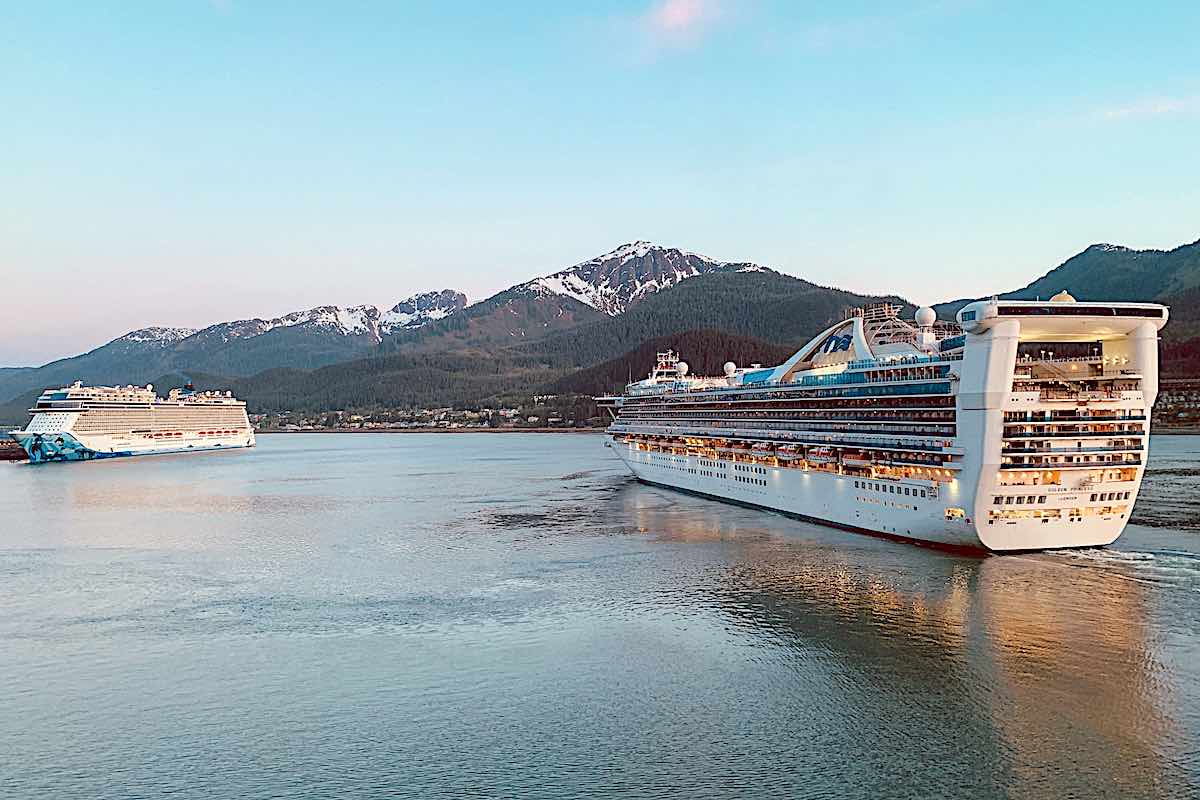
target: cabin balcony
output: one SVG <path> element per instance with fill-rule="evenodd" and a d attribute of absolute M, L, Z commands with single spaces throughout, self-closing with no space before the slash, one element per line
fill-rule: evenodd
<path fill-rule="evenodd" d="M 1110 445 L 1098 446 L 1054 447 L 1043 446 L 1033 447 L 1028 446 L 1018 447 L 1002 447 L 1002 455 L 1048 454 L 1053 455 L 1063 454 L 1068 455 L 1113 452 L 1135 452 L 1139 453 L 1144 451 L 1144 447 L 1140 443 L 1115 446 Z"/>
<path fill-rule="evenodd" d="M 1046 459 L 1028 460 L 1021 462 L 1013 462 L 1009 456 L 1000 466 L 1000 470 L 1034 470 L 1091 469 L 1107 467 L 1132 467 L 1141 466 L 1143 462 L 1141 457 L 1115 459 L 1110 456 L 1091 460 L 1075 461 L 1068 461 L 1053 459 Z M 1077 459 L 1081 456 L 1072 456 Z"/>

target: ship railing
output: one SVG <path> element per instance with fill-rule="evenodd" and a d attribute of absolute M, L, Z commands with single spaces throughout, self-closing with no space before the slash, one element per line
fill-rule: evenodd
<path fill-rule="evenodd" d="M 1129 399 L 1129 395 L 1138 394 L 1135 390 L 1101 391 L 1081 391 L 1077 392 L 1047 389 L 1042 389 L 1038 392 L 1040 400 L 1051 400 L 1098 401 Z"/>
<path fill-rule="evenodd" d="M 851 424 L 813 424 L 779 423 L 754 420 L 756 427 L 773 430 L 785 430 L 810 433 L 885 435 L 923 437 L 934 436 L 955 437 L 955 425 L 950 425 L 929 423 L 906 426 L 897 425 L 886 427 Z M 679 420 L 657 417 L 622 417 L 621 422 L 628 424 L 634 424 L 666 426 L 666 423 L 725 429 L 734 429 L 742 427 L 733 421 L 698 419 Z"/>
<path fill-rule="evenodd" d="M 1002 453 L 1014 455 L 1029 454 L 1076 454 L 1098 452 L 1142 452 L 1145 448 L 1140 444 L 1127 446 L 1065 447 L 1060 448 L 1046 447 L 1002 447 Z"/>
<path fill-rule="evenodd" d="M 1108 460 L 1084 462 L 1043 462 L 1021 463 L 1005 463 L 1000 465 L 1000 470 L 1073 470 L 1086 469 L 1132 467 L 1139 466 L 1143 463 L 1141 458 L 1124 460 Z"/>
<path fill-rule="evenodd" d="M 864 359 L 856 359 L 847 363 L 847 369 L 851 370 L 866 369 L 879 369 L 917 365 L 935 364 L 962 360 L 962 354 L 940 354 L 938 355 L 906 355 L 893 358 L 883 357 Z"/>
<path fill-rule="evenodd" d="M 1017 363 L 1022 364 L 1043 364 L 1074 363 L 1100 363 L 1105 362 L 1108 360 L 1099 355 L 1088 356 L 1066 357 L 1040 356 L 1036 357 L 1030 354 L 1018 356 Z"/>
<path fill-rule="evenodd" d="M 766 440 L 771 441 L 783 439 L 790 443 L 869 449 L 891 449 L 950 455 L 960 454 L 961 449 L 951 444 L 931 444 L 894 439 L 848 439 L 825 436 L 804 436 L 759 429 L 741 429 L 734 433 L 726 431 L 715 431 L 699 427 L 671 427 L 614 423 L 609 429 L 612 433 L 637 433 L 678 437 L 695 436 L 705 436 L 742 439 L 753 442 Z"/>
<path fill-rule="evenodd" d="M 1004 440 L 1028 439 L 1049 439 L 1060 438 L 1069 439 L 1074 438 L 1078 439 L 1097 438 L 1128 438 L 1144 436 L 1145 432 L 1142 428 L 1133 429 L 1102 431 L 1079 431 L 1027 432 L 1006 432 L 1003 437 Z"/>
<path fill-rule="evenodd" d="M 687 425 L 726 429 L 738 429 L 744 427 L 754 427 L 805 432 L 839 432 L 888 434 L 897 432 L 876 427 L 834 428 L 835 423 L 821 427 L 811 423 L 774 421 L 766 419 L 745 417 L 732 420 L 696 418 L 675 418 L 621 415 L 615 421 L 631 424 L 649 424 L 667 427 L 674 425 Z M 901 432 L 915 437 L 928 436 L 953 436 L 956 425 L 938 422 L 922 423 L 913 422 L 912 427 L 919 427 L 924 430 L 906 430 Z"/>
<path fill-rule="evenodd" d="M 1081 416 L 1067 416 L 1039 417 L 1004 420 L 1004 426 L 1059 425 L 1090 424 L 1096 422 L 1139 422 L 1147 420 L 1145 415 L 1130 415 L 1126 416 L 1114 415 L 1085 415 Z"/>

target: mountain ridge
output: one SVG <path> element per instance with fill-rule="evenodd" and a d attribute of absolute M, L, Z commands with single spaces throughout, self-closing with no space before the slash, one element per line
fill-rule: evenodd
<path fill-rule="evenodd" d="M 555 273 L 512 286 L 508 291 L 555 294 L 572 297 L 608 316 L 615 316 L 628 310 L 630 306 L 649 295 L 675 285 L 687 279 L 714 272 L 737 271 L 771 271 L 750 262 L 726 262 L 693 252 L 640 240 L 617 247 L 606 253 Z"/>
<path fill-rule="evenodd" d="M 0 368 L 0 403 L 32 390 L 79 380 L 92 383 L 142 383 L 164 372 L 206 372 L 242 377 L 277 365 L 309 369 L 366 355 L 389 336 L 411 331 L 456 313 L 466 306 L 466 295 L 452 288 L 410 295 L 390 308 L 368 305 L 344 307 L 332 305 L 318 306 L 269 319 L 253 318 L 216 323 L 200 329 L 160 326 L 137 329 L 79 355 L 56 360 L 40 366 Z"/>
<path fill-rule="evenodd" d="M 36 368 L 0 368 L 0 402 L 30 391 L 79 379 L 94 383 L 141 383 L 165 374 L 209 376 L 245 393 L 253 408 L 348 406 L 360 402 L 425 402 L 441 387 L 454 402 L 469 402 L 473 392 L 506 392 L 523 385 L 532 392 L 560 384 L 570 374 L 612 361 L 614 354 L 634 352 L 646 342 L 706 330 L 704 342 L 717 336 L 742 337 L 728 340 L 740 347 L 797 347 L 853 306 L 881 300 L 900 303 L 909 314 L 914 306 L 897 296 L 868 296 L 820 285 L 749 262 L 728 262 L 639 240 L 553 273 L 521 282 L 468 306 L 464 294 L 451 289 L 416 294 L 388 309 L 378 306 L 321 306 L 271 319 L 236 320 L 199 329 L 150 327 L 131 332 L 87 353 Z M 1166 250 L 1137 250 L 1109 243 L 1093 244 L 1006 297 L 1049 296 L 1065 287 L 1083 301 L 1101 294 L 1176 303 L 1167 337 L 1177 339 L 1200 326 L 1199 241 Z M 969 301 L 964 299 L 936 305 L 945 318 Z"/>
<path fill-rule="evenodd" d="M 1045 299 L 1064 289 L 1082 301 L 1119 299 L 1134 302 L 1168 301 L 1177 296 L 1200 287 L 1200 239 L 1168 250 L 1154 249 L 1139 250 L 1109 243 L 1092 244 L 1021 288 L 995 294 L 1001 299 Z M 940 316 L 952 316 L 959 308 L 979 298 L 961 298 L 934 305 Z M 1183 326 L 1177 326 L 1167 336 L 1181 336 Z"/>

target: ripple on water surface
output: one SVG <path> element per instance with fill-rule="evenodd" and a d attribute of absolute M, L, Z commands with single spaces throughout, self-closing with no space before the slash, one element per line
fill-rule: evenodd
<path fill-rule="evenodd" d="M 0 661 L 8 687 L 0 723 L 0 795 L 19 797 L 176 796 L 662 797 L 1189 797 L 1200 787 L 1200 549 L 1195 536 L 1200 447 L 1188 437 L 1155 440 L 1146 488 L 1129 531 L 1115 548 L 976 559 L 847 533 L 635 484 L 595 436 L 265 436 L 253 452 L 4 470 L 0 499 L 10 511 L 0 537 Z"/>

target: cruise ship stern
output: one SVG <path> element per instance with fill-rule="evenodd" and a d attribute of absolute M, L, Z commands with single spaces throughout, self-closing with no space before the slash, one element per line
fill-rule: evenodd
<path fill-rule="evenodd" d="M 966 450 L 963 476 L 976 475 L 972 518 L 980 544 L 994 552 L 1104 546 L 1118 539 L 1128 522 L 1144 473 L 1149 444 L 1150 417 L 1158 386 L 1158 332 L 1167 320 L 1167 308 L 1152 304 L 1079 303 L 1064 291 L 1048 302 L 991 300 L 967 305 L 958 314 L 966 335 L 962 383 L 978 389 L 959 394 L 960 435 L 979 444 Z"/>

